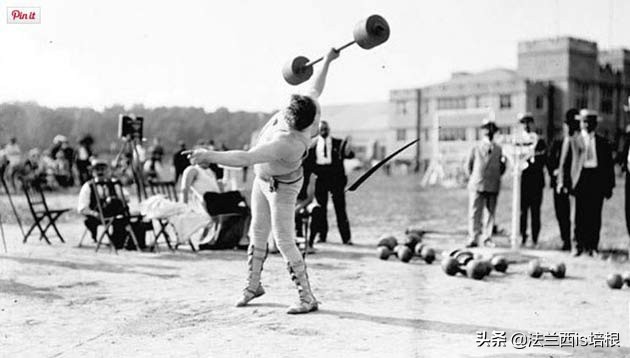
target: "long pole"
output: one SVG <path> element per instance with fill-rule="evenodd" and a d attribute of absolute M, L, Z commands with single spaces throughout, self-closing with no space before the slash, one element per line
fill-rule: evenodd
<path fill-rule="evenodd" d="M 2 222 L 2 218 L 0 214 L 0 233 L 2 237 L 3 246 L 4 248 L 4 252 L 7 253 L 7 247 L 4 232 Z"/>
<path fill-rule="evenodd" d="M 25 236 L 25 232 L 22 225 L 20 217 L 17 211 L 8 188 L 8 186 L 6 182 L 3 177 L 0 176 L 0 181 L 1 181 L 6 193 L 9 200 L 10 205 L 19 227 L 23 237 Z"/>
<path fill-rule="evenodd" d="M 518 241 L 520 206 L 520 179 L 521 174 L 520 165 L 520 148 L 516 142 L 516 138 L 514 138 L 513 143 L 513 177 L 512 200 L 511 235 L 511 245 L 514 250 L 519 249 Z"/>

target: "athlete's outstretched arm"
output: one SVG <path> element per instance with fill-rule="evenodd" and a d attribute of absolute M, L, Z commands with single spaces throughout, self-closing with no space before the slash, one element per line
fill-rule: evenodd
<path fill-rule="evenodd" d="M 188 152 L 191 163 L 214 163 L 227 166 L 238 167 L 250 166 L 255 164 L 269 162 L 290 156 L 292 148 L 282 141 L 273 141 L 262 145 L 258 145 L 247 151 L 241 150 L 219 151 L 214 151 L 199 149 Z"/>
<path fill-rule="evenodd" d="M 323 64 L 320 69 L 317 73 L 314 80 L 312 90 L 316 92 L 317 96 L 321 95 L 325 86 L 326 78 L 328 74 L 329 64 L 334 60 L 339 57 L 339 52 L 332 47 L 325 56 L 323 62 Z"/>

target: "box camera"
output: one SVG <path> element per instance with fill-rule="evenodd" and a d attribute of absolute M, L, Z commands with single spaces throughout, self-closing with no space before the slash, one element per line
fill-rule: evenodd
<path fill-rule="evenodd" d="M 118 135 L 120 138 L 137 139 L 141 139 L 143 136 L 143 117 L 138 117 L 131 115 L 124 115 L 119 115 Z"/>

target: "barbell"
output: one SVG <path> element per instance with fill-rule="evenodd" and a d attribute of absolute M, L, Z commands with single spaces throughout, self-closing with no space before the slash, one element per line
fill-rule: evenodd
<path fill-rule="evenodd" d="M 353 40 L 334 50 L 338 52 L 356 43 L 362 48 L 368 50 L 377 46 L 387 41 L 390 34 L 390 29 L 386 20 L 382 17 L 378 15 L 372 15 L 367 18 L 360 21 L 355 27 L 353 31 Z M 323 60 L 323 56 L 311 61 L 306 56 L 297 56 L 285 64 L 282 70 L 283 77 L 290 85 L 298 85 L 308 80 L 313 75 L 313 66 Z"/>

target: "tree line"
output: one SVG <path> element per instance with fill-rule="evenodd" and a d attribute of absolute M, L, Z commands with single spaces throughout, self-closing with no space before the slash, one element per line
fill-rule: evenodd
<path fill-rule="evenodd" d="M 51 146 L 53 138 L 59 134 L 66 136 L 75 147 L 81 137 L 89 134 L 95 139 L 94 148 L 96 152 L 108 151 L 119 145 L 118 130 L 118 115 L 126 113 L 144 117 L 144 137 L 148 140 L 146 144 L 150 146 L 152 138 L 159 137 L 168 152 L 174 151 L 179 140 L 183 140 L 189 148 L 201 140 L 207 141 L 213 140 L 217 146 L 223 145 L 231 149 L 240 148 L 249 143 L 253 132 L 262 126 L 271 113 L 238 111 L 232 112 L 222 106 L 213 112 L 208 112 L 198 107 L 165 107 L 147 108 L 142 105 L 135 105 L 129 108 L 119 105 L 107 106 L 102 112 L 90 108 L 72 107 L 50 108 L 31 102 L 0 103 L 0 145 L 6 144 L 11 137 L 16 137 L 23 151 L 33 147 L 46 148 Z"/>

